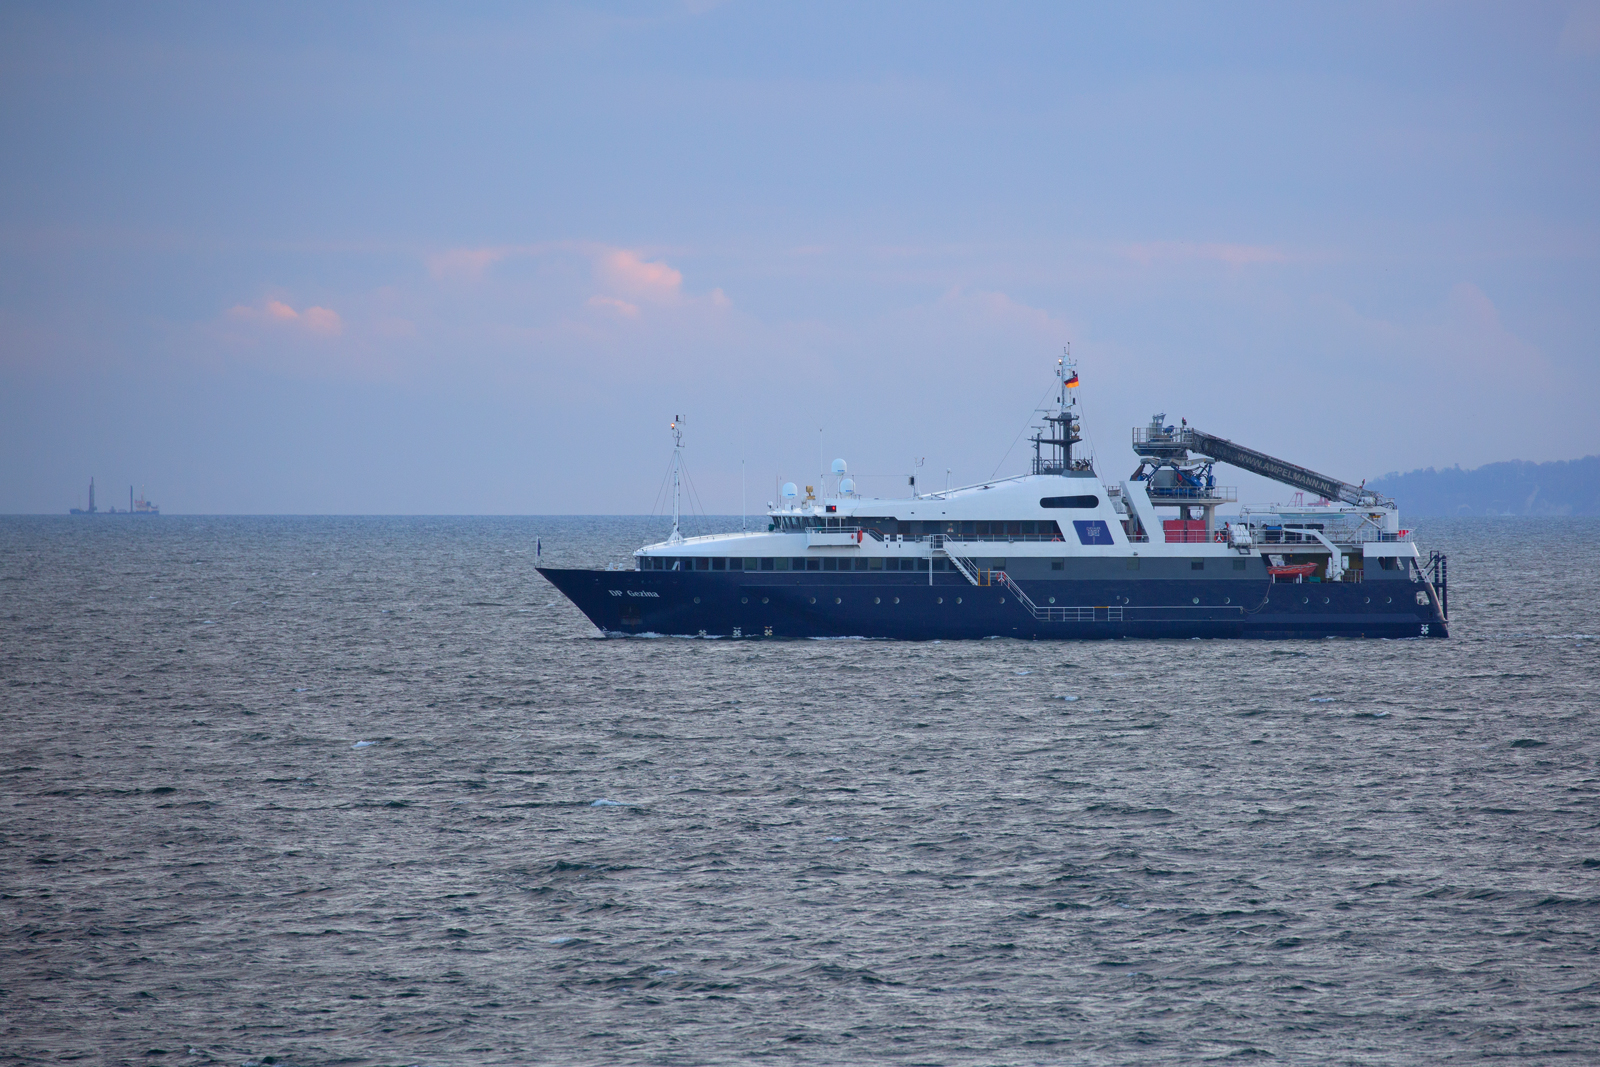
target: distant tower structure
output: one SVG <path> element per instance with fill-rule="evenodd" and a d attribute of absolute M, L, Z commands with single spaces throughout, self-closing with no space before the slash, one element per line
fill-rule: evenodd
<path fill-rule="evenodd" d="M 68 513 L 76 515 L 91 515 L 96 513 L 94 477 L 91 477 L 89 488 L 89 502 L 87 510 L 76 508 L 70 508 Z"/>

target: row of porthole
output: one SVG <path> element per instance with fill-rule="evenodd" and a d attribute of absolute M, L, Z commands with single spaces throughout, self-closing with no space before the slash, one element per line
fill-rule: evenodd
<path fill-rule="evenodd" d="M 1302 604 L 1310 604 L 1310 597 L 1302 597 Z M 1388 604 L 1392 604 L 1392 597 L 1384 597 L 1384 603 Z M 1322 598 L 1322 603 L 1326 604 L 1330 603 L 1330 598 L 1326 596 Z M 1363 601 L 1365 605 L 1371 603 L 1371 597 L 1365 597 Z"/>

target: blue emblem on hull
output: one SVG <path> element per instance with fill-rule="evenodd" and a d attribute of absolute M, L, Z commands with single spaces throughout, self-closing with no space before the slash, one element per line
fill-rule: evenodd
<path fill-rule="evenodd" d="M 1108 545 L 1113 542 L 1108 528 L 1105 522 L 1101 520 L 1074 520 L 1073 523 L 1081 543 L 1087 545 Z"/>

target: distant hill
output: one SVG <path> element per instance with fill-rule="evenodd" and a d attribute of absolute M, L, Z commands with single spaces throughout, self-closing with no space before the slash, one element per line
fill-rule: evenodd
<path fill-rule="evenodd" d="M 1457 466 L 1436 471 L 1433 467 L 1402 474 L 1395 471 L 1367 484 L 1369 488 L 1395 499 L 1403 516 L 1600 516 L 1600 454 L 1575 460 L 1540 463 L 1513 461 L 1494 463 L 1466 471 Z"/>

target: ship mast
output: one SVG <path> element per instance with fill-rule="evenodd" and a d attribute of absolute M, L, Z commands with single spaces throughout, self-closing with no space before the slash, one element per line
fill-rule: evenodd
<path fill-rule="evenodd" d="M 676 416 L 671 426 L 674 438 L 673 465 L 673 522 L 667 543 L 676 543 L 683 540 L 680 530 L 680 496 L 681 474 L 682 422 L 681 416 Z"/>
<path fill-rule="evenodd" d="M 1076 413 L 1076 395 L 1069 391 L 1078 386 L 1076 362 L 1071 359 L 1069 345 L 1057 365 L 1058 393 L 1056 413 L 1043 416 L 1049 430 L 1042 430 L 1031 439 L 1035 447 L 1034 474 L 1063 474 L 1074 468 L 1072 445 L 1081 441 L 1078 429 L 1078 417 Z M 1049 446 L 1054 454 L 1046 457 L 1042 452 L 1043 446 Z"/>

